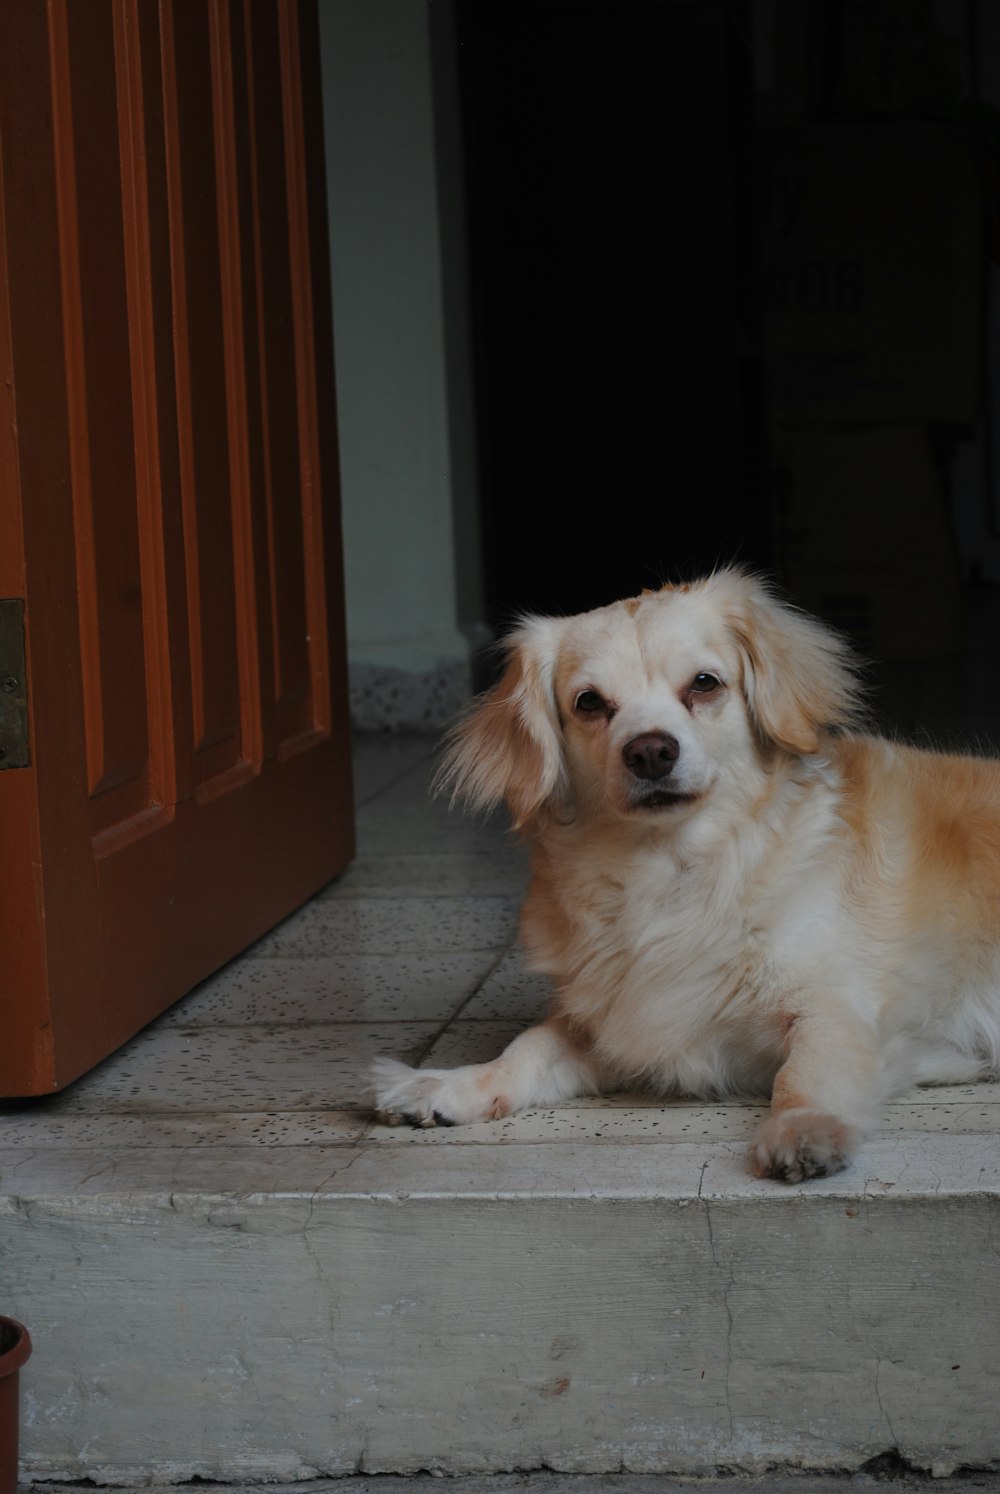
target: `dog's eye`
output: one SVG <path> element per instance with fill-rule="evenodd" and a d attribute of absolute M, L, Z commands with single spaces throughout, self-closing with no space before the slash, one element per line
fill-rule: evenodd
<path fill-rule="evenodd" d="M 606 703 L 600 694 L 591 688 L 580 693 L 575 699 L 575 709 L 585 715 L 598 713 L 606 710 Z"/>
<path fill-rule="evenodd" d="M 708 694 L 720 688 L 721 682 L 717 677 L 707 672 L 701 672 L 692 679 L 689 689 L 694 693 Z"/>

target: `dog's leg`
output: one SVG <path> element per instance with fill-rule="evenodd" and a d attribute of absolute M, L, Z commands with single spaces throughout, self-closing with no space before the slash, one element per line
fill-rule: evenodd
<path fill-rule="evenodd" d="M 588 1049 L 577 1042 L 560 1018 L 551 1018 L 519 1035 L 495 1061 L 452 1069 L 415 1069 L 391 1059 L 379 1058 L 372 1063 L 376 1109 L 393 1122 L 400 1119 L 419 1126 L 450 1125 L 502 1118 L 530 1105 L 549 1105 L 586 1093 L 596 1092 L 599 1087 L 597 1066 Z"/>
<path fill-rule="evenodd" d="M 792 1183 L 833 1173 L 847 1165 L 863 1130 L 873 1122 L 878 1110 L 879 1060 L 876 1032 L 846 1002 L 824 1000 L 824 1011 L 806 1011 L 792 1020 L 786 1060 L 775 1077 L 770 1118 L 764 1122 L 750 1148 L 749 1161 L 753 1174 Z"/>

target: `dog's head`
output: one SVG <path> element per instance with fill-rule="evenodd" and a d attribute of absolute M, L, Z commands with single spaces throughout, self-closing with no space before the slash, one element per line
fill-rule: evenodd
<path fill-rule="evenodd" d="M 507 640 L 508 664 L 498 684 L 479 699 L 469 717 L 454 730 L 440 776 L 442 786 L 482 809 L 506 800 L 517 826 L 524 826 L 547 809 L 635 818 L 637 823 L 681 815 L 740 783 L 741 777 L 779 753 L 805 757 L 819 751 L 823 728 L 849 724 L 857 710 L 857 681 L 846 644 L 821 624 L 777 600 L 761 581 L 731 568 L 688 586 L 669 587 L 569 618 L 527 618 Z"/>

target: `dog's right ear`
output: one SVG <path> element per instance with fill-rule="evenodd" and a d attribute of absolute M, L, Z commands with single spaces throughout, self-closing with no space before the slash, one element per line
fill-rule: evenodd
<path fill-rule="evenodd" d="M 489 810 L 505 800 L 519 829 L 564 785 L 565 773 L 561 734 L 552 681 L 555 659 L 555 633 L 559 620 L 529 617 L 506 641 L 509 659 L 500 681 L 476 701 L 470 715 L 450 732 L 444 760 L 435 780 L 435 789 L 467 800 L 474 809 Z"/>

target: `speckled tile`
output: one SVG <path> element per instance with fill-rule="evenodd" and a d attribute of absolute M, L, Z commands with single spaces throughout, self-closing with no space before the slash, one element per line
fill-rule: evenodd
<path fill-rule="evenodd" d="M 459 1019 L 452 1022 L 439 1037 L 424 1059 L 424 1067 L 452 1067 L 470 1063 L 486 1062 L 498 1056 L 513 1039 L 530 1024 L 525 1022 L 470 1021 Z"/>
<path fill-rule="evenodd" d="M 352 953 L 398 954 L 407 951 L 427 952 L 491 950 L 514 941 L 519 900 L 508 897 L 438 897 L 430 896 L 387 899 L 314 899 L 254 945 L 249 953 L 258 959 L 274 956 L 319 958 Z"/>
<path fill-rule="evenodd" d="M 189 1147 L 278 1147 L 339 1145 L 359 1139 L 372 1123 L 364 1107 L 349 1111 L 324 1110 L 227 1112 L 199 1112 L 194 1110 L 180 1114 L 168 1111 L 127 1114 L 108 1112 L 53 1111 L 49 1105 L 39 1105 L 0 1115 L 0 1145 L 6 1148 L 58 1147 L 66 1150 L 175 1148 L 180 1152 Z"/>
<path fill-rule="evenodd" d="M 162 1027 L 373 1021 L 444 1021 L 457 1010 L 491 970 L 503 951 L 489 948 L 481 951 L 424 953 L 412 952 L 396 955 L 351 953 L 321 958 L 240 958 L 196 989 L 158 1021 Z"/>
<path fill-rule="evenodd" d="M 809 1207 L 830 1196 L 850 1200 L 922 1198 L 934 1209 L 948 1197 L 996 1196 L 1000 1187 L 1000 1156 L 993 1135 L 891 1136 L 872 1136 L 846 1171 L 794 1185 L 750 1177 L 745 1164 L 745 1139 L 651 1139 L 643 1144 L 622 1140 L 535 1141 L 513 1159 L 509 1142 L 470 1146 L 419 1142 L 413 1147 L 366 1141 L 338 1146 L 301 1146 L 74 1149 L 55 1147 L 0 1149 L 0 1216 L 19 1207 L 15 1199 L 55 1200 L 58 1216 L 88 1196 L 130 1200 L 163 1192 L 172 1208 L 207 1211 L 224 1219 L 226 1210 L 264 1206 L 278 1198 L 302 1195 L 308 1220 L 319 1200 L 441 1201 L 453 1205 L 461 1199 L 527 1201 L 558 1198 L 681 1201 L 745 1200 L 756 1206 Z M 774 1220 L 760 1249 L 773 1249 L 775 1219 L 758 1213 L 746 1222 L 753 1228 L 761 1216 Z M 928 1227 L 941 1229 L 946 1215 L 930 1219 Z"/>
<path fill-rule="evenodd" d="M 515 947 L 504 956 L 462 1013 L 463 1018 L 538 1021 L 545 1015 L 551 1000 L 552 984 L 549 977 L 525 970 L 523 953 Z"/>
<path fill-rule="evenodd" d="M 1000 1133 L 1000 1105 L 996 1097 L 955 1103 L 943 1103 L 936 1099 L 928 1098 L 916 1103 L 895 1102 L 884 1106 L 874 1133 L 905 1132 L 931 1132 L 964 1135 Z M 997 1092 L 1000 1086 L 983 1086 Z"/>
<path fill-rule="evenodd" d="M 426 1145 L 469 1144 L 526 1144 L 545 1142 L 748 1141 L 769 1110 L 765 1104 L 731 1103 L 719 1105 L 700 1105 L 624 1095 L 598 1097 L 547 1109 L 527 1110 L 507 1119 L 451 1128 L 417 1128 L 376 1124 L 370 1130 L 365 1142 Z M 1000 1106 L 994 1104 L 938 1105 L 887 1105 L 873 1136 L 907 1133 L 950 1133 L 954 1135 L 984 1135 L 1000 1133 Z"/>
<path fill-rule="evenodd" d="M 378 790 L 370 797 L 398 812 L 434 801 L 433 782 L 440 761 L 441 739 L 402 732 L 397 734 L 372 733 L 359 735 L 355 740 L 355 762 L 365 755 L 369 747 L 373 749 L 376 761 L 371 770 L 373 774 L 383 774 Z M 405 767 L 390 774 L 382 767 L 394 761 Z"/>
<path fill-rule="evenodd" d="M 382 732 L 384 733 L 357 733 L 353 740 L 352 763 L 355 806 L 361 806 L 385 791 L 420 765 L 429 762 L 436 750 L 433 738 L 411 734 Z"/>
<path fill-rule="evenodd" d="M 126 1233 L 143 1199 L 174 1214 L 188 1213 L 222 1227 L 241 1227 L 247 1217 L 261 1219 L 269 1206 L 290 1196 L 304 1199 L 303 1225 L 317 1194 L 339 1189 L 335 1180 L 359 1159 L 356 1143 L 273 1146 L 221 1145 L 78 1149 L 53 1146 L 18 1150 L 0 1149 L 0 1220 L 8 1212 L 16 1213 L 25 1201 L 40 1202 L 32 1226 L 41 1229 L 51 1226 L 48 1210 L 54 1211 L 56 1231 L 64 1229 L 66 1213 L 112 1220 L 109 1253 L 116 1249 L 114 1225 Z M 231 1303 L 233 1314 L 240 1312 L 240 1298 L 235 1294 Z"/>
<path fill-rule="evenodd" d="M 975 1103 L 982 1105 L 1000 1104 L 1000 1081 L 974 1084 L 952 1085 L 930 1085 L 916 1086 L 889 1104 L 916 1104 L 921 1103 L 952 1104 Z"/>
<path fill-rule="evenodd" d="M 527 855 L 521 849 L 498 846 L 489 851 L 450 853 L 368 856 L 357 860 L 320 895 L 327 898 L 452 896 L 461 895 L 502 895 L 523 898 L 529 875 Z"/>
<path fill-rule="evenodd" d="M 435 1023 L 411 1023 L 310 1025 L 287 1028 L 148 1029 L 87 1076 L 45 1104 L 54 1112 L 181 1112 L 348 1109 L 368 1102 L 367 1062 L 373 1054 L 388 1054 L 414 1063 L 435 1037 Z"/>
<path fill-rule="evenodd" d="M 517 845 L 508 830 L 509 820 L 502 811 L 488 817 L 465 813 L 460 805 L 452 806 L 446 798 L 432 795 L 432 782 L 435 762 L 424 762 L 357 811 L 356 820 L 359 856 L 441 853 L 491 852 Z"/>
<path fill-rule="evenodd" d="M 443 853 L 492 853 L 517 845 L 508 831 L 509 820 L 502 810 L 491 816 L 472 816 L 457 805 L 453 808 L 448 798 L 433 794 L 433 778 L 441 757 L 435 743 L 435 751 L 387 786 L 357 809 L 356 819 L 358 857 Z"/>
<path fill-rule="evenodd" d="M 822 1198 L 925 1197 L 935 1209 L 938 1200 L 951 1196 L 994 1195 L 1000 1187 L 1000 1152 L 992 1135 L 892 1136 L 868 1138 L 847 1170 L 797 1185 L 751 1177 L 745 1162 L 746 1140 L 681 1139 L 646 1143 L 581 1141 L 526 1145 L 515 1160 L 508 1145 L 406 1147 L 365 1142 L 358 1149 L 360 1156 L 341 1181 L 355 1196 L 417 1199 L 508 1198 L 513 1201 L 549 1197 L 710 1200 L 744 1199 L 757 1206 L 809 1207 Z M 761 1240 L 762 1259 L 773 1257 L 776 1217 L 759 1214 L 746 1224 L 754 1228 L 762 1217 L 772 1220 Z"/>
<path fill-rule="evenodd" d="M 437 853 L 464 854 L 488 854 L 506 843 L 498 836 L 496 824 L 477 821 L 458 810 L 452 811 L 437 802 L 409 811 L 387 811 L 380 798 L 359 811 L 356 820 L 358 857 Z"/>
<path fill-rule="evenodd" d="M 597 1102 L 590 1105 L 571 1104 L 547 1109 L 527 1110 L 506 1119 L 450 1128 L 374 1125 L 365 1142 L 429 1145 L 456 1144 L 529 1144 L 541 1142 L 619 1142 L 725 1140 L 747 1140 L 766 1113 L 766 1107 L 742 1106 L 699 1107 L 677 1104 L 632 1106 L 624 1096 L 619 1103 Z"/>

